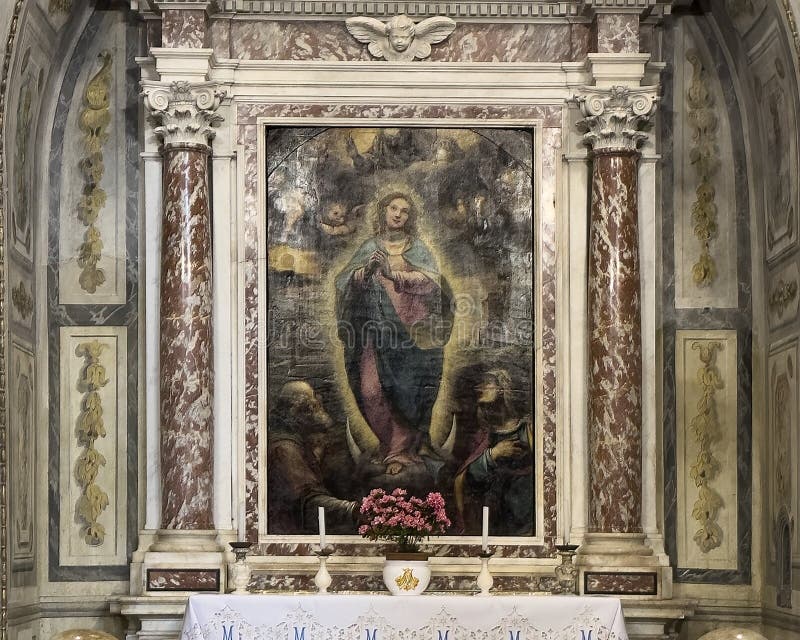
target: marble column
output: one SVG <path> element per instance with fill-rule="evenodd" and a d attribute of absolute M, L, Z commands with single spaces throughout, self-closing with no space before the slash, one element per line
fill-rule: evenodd
<path fill-rule="evenodd" d="M 642 364 L 637 189 L 638 145 L 647 135 L 639 130 L 655 111 L 655 87 L 631 88 L 616 86 L 608 89 L 590 88 L 578 100 L 583 116 L 584 142 L 591 147 L 592 155 L 588 301 L 589 367 L 589 454 L 590 462 L 589 531 L 604 533 L 641 533 L 642 497 Z"/>
<path fill-rule="evenodd" d="M 163 176 L 161 242 L 160 311 L 160 426 L 161 448 L 161 529 L 202 530 L 213 529 L 213 384 L 211 230 L 208 164 L 213 127 L 221 118 L 216 111 L 224 94 L 213 86 L 176 82 L 167 86 L 145 88 L 145 103 L 160 126 L 153 131 L 163 140 Z"/>

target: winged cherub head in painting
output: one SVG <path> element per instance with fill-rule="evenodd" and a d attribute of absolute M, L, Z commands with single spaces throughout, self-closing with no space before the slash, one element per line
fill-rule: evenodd
<path fill-rule="evenodd" d="M 385 23 L 370 17 L 354 17 L 346 20 L 347 29 L 358 41 L 368 44 L 368 50 L 375 58 L 384 58 L 390 61 L 410 61 L 416 58 L 423 59 L 431 54 L 431 44 L 439 43 L 448 37 L 455 28 L 455 23 L 452 19 L 442 16 L 428 18 L 416 23 L 406 15 L 397 15 Z"/>

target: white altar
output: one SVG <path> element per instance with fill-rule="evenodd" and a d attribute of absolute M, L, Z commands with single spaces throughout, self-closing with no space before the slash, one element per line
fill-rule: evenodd
<path fill-rule="evenodd" d="M 564 596 L 492 596 L 486 597 L 459 595 L 396 596 L 384 595 L 234 595 L 200 594 L 189 597 L 180 640 L 463 640 L 628 640 L 620 601 L 616 598 Z"/>

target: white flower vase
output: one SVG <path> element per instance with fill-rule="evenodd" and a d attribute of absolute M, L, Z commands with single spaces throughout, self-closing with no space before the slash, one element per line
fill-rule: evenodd
<path fill-rule="evenodd" d="M 387 553 L 383 570 L 383 579 L 387 588 L 392 595 L 421 595 L 430 583 L 431 571 L 427 553 Z"/>

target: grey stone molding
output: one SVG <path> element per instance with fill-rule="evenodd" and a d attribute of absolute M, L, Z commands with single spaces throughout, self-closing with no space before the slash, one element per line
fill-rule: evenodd
<path fill-rule="evenodd" d="M 533 0 L 524 2 L 520 0 L 460 0 L 453 2 L 434 0 L 411 1 L 355 0 L 131 0 L 132 8 L 143 13 L 158 12 L 164 9 L 204 9 L 210 13 L 217 12 L 228 15 L 237 14 L 248 17 L 297 17 L 332 18 L 362 15 L 387 18 L 400 14 L 417 17 L 437 15 L 454 18 L 500 21 L 523 19 L 579 18 L 590 19 L 595 13 L 636 13 L 643 17 L 669 15 L 673 4 L 680 4 L 680 0 L 575 0 L 560 2 L 549 0 Z"/>

